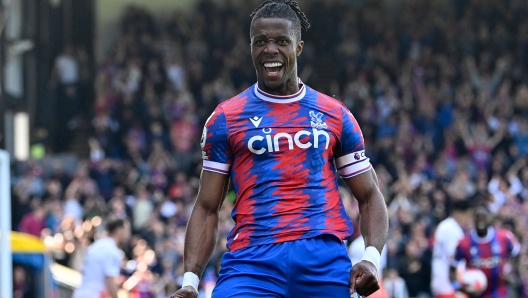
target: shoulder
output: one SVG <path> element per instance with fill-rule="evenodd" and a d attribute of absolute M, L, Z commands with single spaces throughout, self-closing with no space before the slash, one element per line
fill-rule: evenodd
<path fill-rule="evenodd" d="M 439 223 L 436 229 L 435 234 L 435 238 L 438 239 L 442 239 L 446 238 L 446 236 L 445 232 L 449 229 L 450 225 L 450 222 L 446 219 Z"/>
<path fill-rule="evenodd" d="M 497 229 L 496 231 L 498 239 L 503 240 L 514 240 L 515 238 L 514 234 L 511 231 L 502 229 Z"/>
<path fill-rule="evenodd" d="M 116 244 L 111 238 L 107 237 L 106 237 L 95 241 L 93 244 L 94 247 L 98 247 L 98 248 L 106 250 L 110 252 L 114 252 L 119 249 Z"/>
<path fill-rule="evenodd" d="M 452 232 L 461 232 L 463 237 L 463 232 L 460 226 L 455 220 L 451 218 L 448 218 L 444 220 L 439 224 L 437 229 L 445 235 L 445 237 L 451 237 L 453 236 Z"/>
<path fill-rule="evenodd" d="M 115 243 L 108 241 L 111 242 L 107 244 L 108 253 L 109 252 L 111 252 L 111 259 L 115 260 L 119 260 L 122 258 L 123 254 L 123 253 Z"/>
<path fill-rule="evenodd" d="M 451 218 L 446 218 L 448 219 L 445 219 L 438 224 L 437 230 L 441 230 L 445 229 L 450 227 L 449 226 L 453 223 L 452 222 Z"/>
<path fill-rule="evenodd" d="M 252 91 L 253 85 L 237 95 L 226 100 L 219 104 L 216 109 L 226 113 L 237 110 L 237 108 L 243 107 L 248 101 L 250 98 L 254 96 Z"/>
<path fill-rule="evenodd" d="M 445 243 L 451 243 L 451 244 L 456 246 L 462 238 L 463 234 L 459 236 L 454 234 L 459 228 L 460 227 L 454 225 L 452 222 L 448 221 L 442 221 L 438 226 L 435 232 L 435 241 L 437 241 Z"/>
<path fill-rule="evenodd" d="M 469 235 L 466 235 L 459 241 L 458 246 L 463 249 L 468 248 L 471 246 L 471 239 Z"/>
<path fill-rule="evenodd" d="M 307 89 L 309 93 L 313 93 L 314 94 L 318 104 L 322 105 L 330 109 L 341 109 L 344 111 L 348 111 L 348 109 L 342 102 L 335 98 L 318 91 L 312 88 L 307 86 Z"/>

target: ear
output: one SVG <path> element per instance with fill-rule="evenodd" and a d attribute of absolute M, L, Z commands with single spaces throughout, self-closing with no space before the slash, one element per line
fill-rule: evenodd
<path fill-rule="evenodd" d="M 299 57 L 302 52 L 304 45 L 304 40 L 303 42 L 302 40 L 297 43 L 296 54 L 296 56 Z"/>

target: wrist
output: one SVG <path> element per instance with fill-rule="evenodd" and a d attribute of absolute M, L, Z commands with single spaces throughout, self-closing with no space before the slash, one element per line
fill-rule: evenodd
<path fill-rule="evenodd" d="M 187 286 L 191 286 L 192 287 L 198 292 L 198 288 L 200 280 L 198 276 L 195 273 L 191 272 L 185 272 L 183 278 L 182 284 L 182 288 Z"/>
<path fill-rule="evenodd" d="M 363 261 L 367 261 L 371 263 L 375 266 L 376 272 L 377 272 L 380 265 L 381 256 L 379 252 L 376 248 L 372 246 L 368 246 L 365 250 L 365 252 L 364 252 L 361 260 Z"/>

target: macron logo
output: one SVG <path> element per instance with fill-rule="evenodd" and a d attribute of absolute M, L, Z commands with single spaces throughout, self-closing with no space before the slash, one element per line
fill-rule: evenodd
<path fill-rule="evenodd" d="M 256 117 L 250 118 L 249 119 L 253 124 L 256 128 L 258 128 L 263 118 L 263 117 L 258 118 L 260 117 L 254 116 Z"/>

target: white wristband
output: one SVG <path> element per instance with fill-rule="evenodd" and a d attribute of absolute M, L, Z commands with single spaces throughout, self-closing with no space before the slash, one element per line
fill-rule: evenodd
<path fill-rule="evenodd" d="M 362 257 L 362 260 L 368 261 L 374 264 L 374 265 L 377 271 L 380 265 L 380 262 L 381 256 L 379 252 L 375 247 L 371 246 L 367 247 Z"/>
<path fill-rule="evenodd" d="M 183 277 L 182 288 L 186 286 L 190 286 L 193 287 L 198 293 L 198 288 L 200 279 L 199 278 L 195 273 L 191 272 L 185 272 Z"/>

